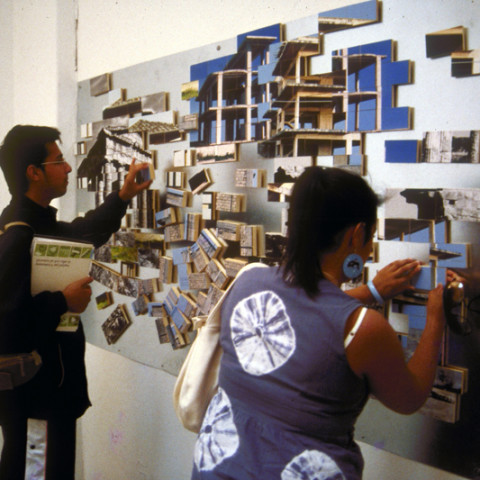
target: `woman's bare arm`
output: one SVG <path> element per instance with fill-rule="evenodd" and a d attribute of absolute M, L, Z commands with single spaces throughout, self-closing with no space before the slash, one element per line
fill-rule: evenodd
<path fill-rule="evenodd" d="M 387 407 L 399 413 L 408 414 L 412 413 L 419 409 L 426 400 L 432 387 L 444 331 L 445 323 L 443 308 L 443 287 L 440 285 L 430 292 L 427 307 L 427 319 L 425 328 L 415 352 L 407 365 L 404 359 L 404 354 L 397 336 L 383 316 L 374 311 L 369 311 L 365 317 L 356 335 L 346 350 L 347 358 L 352 369 L 358 376 L 363 376 L 367 379 L 371 393 Z"/>

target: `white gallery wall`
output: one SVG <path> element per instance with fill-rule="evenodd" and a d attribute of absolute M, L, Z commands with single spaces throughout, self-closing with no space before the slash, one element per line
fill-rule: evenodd
<path fill-rule="evenodd" d="M 153 59 L 232 37 L 250 30 L 311 15 L 358 1 L 310 0 L 271 0 L 265 1 L 247 0 L 95 0 L 0 0 L 0 97 L 2 108 L 0 119 L 0 139 L 17 123 L 55 124 L 62 130 L 66 157 L 73 159 L 76 110 L 76 82 Z M 173 413 L 171 397 L 175 377 L 96 347 L 87 345 L 87 365 L 92 406 L 79 422 L 78 435 L 77 478 L 88 480 L 181 480 L 189 478 L 195 436 L 181 428 Z M 451 480 L 459 477 L 395 456 L 362 444 L 366 462 L 365 480 L 399 480 L 404 478 Z M 459 13 L 472 2 L 465 0 L 396 0 L 404 9 L 406 17 L 416 4 L 415 22 L 428 23 L 430 31 L 456 26 Z M 456 115 L 469 115 L 469 109 L 444 109 L 418 109 L 419 120 L 436 128 L 448 129 L 455 128 Z M 421 102 L 439 104 L 435 94 L 435 73 L 449 68 L 447 59 L 438 59 L 430 72 L 415 72 L 419 82 L 427 74 L 432 76 L 432 92 Z M 390 38 L 403 37 L 396 56 L 399 60 L 412 59 L 405 32 L 392 32 Z M 464 25 L 469 31 L 469 44 L 474 48 L 480 48 L 480 38 L 473 14 Z M 66 199 L 59 202 L 62 218 L 71 218 L 75 210 L 75 196 L 72 190 Z M 378 40 L 373 31 L 359 29 L 341 35 L 358 35 L 358 44 Z M 407 90 L 399 90 L 398 105 L 418 105 L 418 99 L 409 99 Z M 0 183 L 0 209 L 5 206 L 9 198 L 2 176 Z M 451 18 L 436 17 L 434 4 L 451 9 Z M 382 134 L 378 138 L 376 166 L 382 170 L 381 155 Z M 462 116 L 462 126 L 478 130 L 478 112 L 467 126 Z M 410 41 L 423 41 L 412 29 Z M 412 171 L 412 182 L 426 187 Z M 454 82 L 444 74 L 441 81 Z"/>

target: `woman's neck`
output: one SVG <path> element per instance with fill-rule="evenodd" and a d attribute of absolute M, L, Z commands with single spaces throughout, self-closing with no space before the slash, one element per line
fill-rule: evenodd
<path fill-rule="evenodd" d="M 337 255 L 325 255 L 321 261 L 320 266 L 323 276 L 328 280 L 334 284 L 339 287 L 343 283 L 342 266 L 338 264 Z"/>

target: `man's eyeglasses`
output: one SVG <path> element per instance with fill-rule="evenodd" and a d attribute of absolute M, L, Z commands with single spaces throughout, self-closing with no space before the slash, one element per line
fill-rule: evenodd
<path fill-rule="evenodd" d="M 60 165 L 61 164 L 65 166 L 69 163 L 65 160 L 61 160 L 63 161 L 46 162 L 40 163 L 40 165 L 56 165 L 56 164 Z"/>

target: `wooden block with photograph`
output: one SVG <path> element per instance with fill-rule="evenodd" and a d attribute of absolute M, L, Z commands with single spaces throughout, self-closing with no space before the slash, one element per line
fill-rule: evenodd
<path fill-rule="evenodd" d="M 480 75 L 480 49 L 475 49 L 473 50 L 459 51 L 451 53 L 451 75 L 454 77 L 465 77 L 477 75 Z"/>
<path fill-rule="evenodd" d="M 136 247 L 111 246 L 111 252 L 112 260 L 133 263 L 138 263 L 138 251 Z"/>
<path fill-rule="evenodd" d="M 185 240 L 189 241 L 194 242 L 198 239 L 202 225 L 202 214 L 194 212 L 189 212 L 185 214 L 184 221 Z"/>
<path fill-rule="evenodd" d="M 189 178 L 188 182 L 191 190 L 192 194 L 195 195 L 203 191 L 211 185 L 212 185 L 213 181 L 211 177 L 209 169 L 204 168 Z"/>
<path fill-rule="evenodd" d="M 193 81 L 186 82 L 181 84 L 181 99 L 184 100 L 189 100 L 197 97 L 199 92 L 199 80 L 195 80 Z"/>
<path fill-rule="evenodd" d="M 177 188 L 181 189 L 185 188 L 186 184 L 186 176 L 185 172 L 179 171 L 166 171 L 165 174 L 165 182 L 167 187 Z"/>
<path fill-rule="evenodd" d="M 267 188 L 268 193 L 267 197 L 269 202 L 288 202 L 292 192 L 294 183 L 284 183 L 280 184 L 276 183 L 268 183 Z"/>
<path fill-rule="evenodd" d="M 162 256 L 159 260 L 159 279 L 161 283 L 169 284 L 173 282 L 173 258 L 166 256 Z"/>
<path fill-rule="evenodd" d="M 162 254 L 162 250 L 151 248 L 138 248 L 138 265 L 141 267 L 157 269 L 159 268 L 159 259 Z"/>
<path fill-rule="evenodd" d="M 480 152 L 478 147 L 480 140 L 480 130 L 467 130 L 465 131 L 430 131 L 424 133 L 422 145 L 422 162 L 433 163 L 473 163 L 475 164 L 480 163 Z"/>
<path fill-rule="evenodd" d="M 435 379 L 434 382 L 434 387 L 444 390 L 450 391 L 459 394 L 464 394 L 468 392 L 468 369 L 460 366 L 442 365 L 437 366 Z"/>
<path fill-rule="evenodd" d="M 179 298 L 181 294 L 181 290 L 176 286 L 172 286 L 169 291 L 165 299 L 164 306 L 165 309 L 168 315 L 171 315 L 172 312 L 177 303 Z"/>
<path fill-rule="evenodd" d="M 112 88 L 112 78 L 110 73 L 105 73 L 90 79 L 90 96 L 98 96 L 109 92 Z"/>
<path fill-rule="evenodd" d="M 134 234 L 135 241 L 135 245 L 139 248 L 149 249 L 156 249 L 164 253 L 164 239 L 163 234 L 152 232 L 145 232 L 135 231 Z"/>
<path fill-rule="evenodd" d="M 169 335 L 168 334 L 167 329 L 169 322 L 168 317 L 163 317 L 163 316 L 155 319 L 155 323 L 157 331 L 160 344 L 166 344 L 170 343 Z"/>
<path fill-rule="evenodd" d="M 460 409 L 461 397 L 459 394 L 442 389 L 433 387 L 431 392 L 425 403 L 418 411 L 418 413 L 431 417 L 437 420 L 452 424 L 457 422 L 460 417 Z"/>
<path fill-rule="evenodd" d="M 186 150 L 177 150 L 173 152 L 173 166 L 176 167 L 185 167 L 186 165 Z"/>
<path fill-rule="evenodd" d="M 265 257 L 265 238 L 263 225 L 246 225 L 240 227 L 240 255 L 246 257 L 252 256 L 261 257 Z"/>
<path fill-rule="evenodd" d="M 165 242 L 168 243 L 178 242 L 183 241 L 184 237 L 184 227 L 183 223 L 179 223 L 181 224 L 170 225 L 165 227 L 164 234 Z"/>
<path fill-rule="evenodd" d="M 196 272 L 188 274 L 188 289 L 193 290 L 205 290 L 209 288 L 211 282 L 210 278 L 206 272 Z"/>
<path fill-rule="evenodd" d="M 442 203 L 444 215 L 444 218 L 450 221 L 477 222 L 480 222 L 480 211 L 478 207 L 480 203 L 480 188 L 465 188 L 463 189 L 441 189 L 439 193 L 443 203 Z"/>
<path fill-rule="evenodd" d="M 408 218 L 379 218 L 377 224 L 377 236 L 379 240 L 387 240 L 402 241 L 424 243 L 433 243 L 435 236 L 435 222 L 432 220 L 420 220 Z"/>
<path fill-rule="evenodd" d="M 191 264 L 180 264 L 176 265 L 175 270 L 177 273 L 177 280 L 180 290 L 189 290 L 190 286 L 189 277 L 192 272 L 192 268 Z"/>
<path fill-rule="evenodd" d="M 174 350 L 185 347 L 190 343 L 187 335 L 182 334 L 178 328 L 171 319 L 169 323 L 169 328 L 168 330 L 172 347 Z"/>
<path fill-rule="evenodd" d="M 201 232 L 197 240 L 198 245 L 202 248 L 209 258 L 218 258 L 222 256 L 226 249 L 228 245 L 224 240 L 216 236 L 212 229 L 204 228 Z"/>
<path fill-rule="evenodd" d="M 218 217 L 218 213 L 216 210 L 216 192 L 203 192 L 201 196 L 202 200 L 202 218 L 205 220 L 216 220 Z"/>
<path fill-rule="evenodd" d="M 418 220 L 443 220 L 445 215 L 443 201 L 441 194 L 441 189 L 410 189 L 386 189 L 384 197 L 385 198 L 384 207 L 384 214 L 385 218 L 415 219 Z"/>
<path fill-rule="evenodd" d="M 231 144 L 212 145 L 201 147 L 196 147 L 196 159 L 197 165 L 201 164 L 218 163 L 229 162 L 233 162 L 237 161 L 237 145 L 233 143 Z"/>
<path fill-rule="evenodd" d="M 270 260 L 275 262 L 279 262 L 282 258 L 286 247 L 287 238 L 279 232 L 265 232 L 265 257 Z"/>
<path fill-rule="evenodd" d="M 192 202 L 191 193 L 185 190 L 177 188 L 167 187 L 166 200 L 166 204 L 176 207 L 190 207 Z"/>
<path fill-rule="evenodd" d="M 197 242 L 190 246 L 190 254 L 194 265 L 197 272 L 203 272 L 207 266 L 210 259 L 209 258 L 200 245 Z"/>
<path fill-rule="evenodd" d="M 277 202 L 287 202 L 290 195 L 295 181 L 303 172 L 307 168 L 313 165 L 313 158 L 310 156 L 301 156 L 299 157 L 280 157 L 274 158 L 274 169 L 273 182 L 268 184 L 268 201 Z"/>
<path fill-rule="evenodd" d="M 260 169 L 235 169 L 235 186 L 242 188 L 264 188 L 266 185 L 266 170 Z"/>
<path fill-rule="evenodd" d="M 196 149 L 187 149 L 185 150 L 173 151 L 173 167 L 183 167 L 194 166 L 196 159 Z"/>
<path fill-rule="evenodd" d="M 77 142 L 75 145 L 75 155 L 85 155 L 87 152 L 87 148 L 85 140 L 80 142 Z M 80 177 L 78 178 L 83 178 L 81 177 Z"/>
<path fill-rule="evenodd" d="M 140 295 L 144 294 L 151 297 L 154 293 L 158 293 L 161 289 L 161 281 L 157 278 L 137 278 L 138 292 L 139 296 Z"/>
<path fill-rule="evenodd" d="M 240 255 L 246 257 L 253 256 L 256 250 L 257 246 L 257 237 L 255 227 L 251 225 L 243 225 L 240 230 Z"/>
<path fill-rule="evenodd" d="M 128 296 L 136 298 L 138 295 L 138 285 L 137 278 L 132 278 L 118 275 L 117 279 L 116 292 L 122 295 Z"/>
<path fill-rule="evenodd" d="M 182 292 L 179 298 L 176 306 L 187 318 L 191 320 L 196 314 L 197 308 L 197 304 L 195 300 L 191 294 L 187 292 Z"/>
<path fill-rule="evenodd" d="M 235 278 L 241 269 L 249 263 L 248 260 L 240 258 L 224 258 L 223 261 L 227 275 L 231 278 Z"/>
<path fill-rule="evenodd" d="M 206 271 L 211 280 L 217 287 L 221 289 L 225 289 L 230 280 L 226 270 L 224 266 L 223 266 L 221 262 L 215 259 L 211 259 L 207 266 Z"/>
<path fill-rule="evenodd" d="M 172 321 L 178 329 L 181 334 L 183 334 L 187 333 L 190 329 L 192 324 L 190 320 L 179 310 L 177 306 L 175 306 L 170 316 Z"/>
<path fill-rule="evenodd" d="M 131 324 L 125 305 L 119 304 L 102 325 L 102 330 L 105 336 L 106 340 L 109 345 L 116 343 L 120 337 L 124 334 L 127 329 Z"/>
<path fill-rule="evenodd" d="M 138 263 L 126 262 L 121 262 L 120 267 L 120 272 L 122 276 L 131 277 L 138 277 L 139 275 L 139 265 Z"/>
<path fill-rule="evenodd" d="M 170 207 L 155 213 L 156 227 L 159 228 L 163 228 L 169 225 L 174 224 L 178 222 L 180 217 L 178 209 L 173 207 Z"/>
<path fill-rule="evenodd" d="M 120 230 L 114 234 L 112 238 L 113 240 L 113 245 L 117 246 L 132 247 L 136 247 L 135 232 L 131 230 Z"/>
<path fill-rule="evenodd" d="M 472 248 L 471 244 L 451 243 L 445 243 L 435 243 L 431 245 L 430 252 L 432 260 L 434 260 L 437 267 L 454 269 L 457 268 L 468 268 L 472 266 Z"/>
<path fill-rule="evenodd" d="M 412 258 L 422 262 L 422 264 L 428 265 L 430 261 L 430 243 L 423 243 L 400 241 L 376 241 L 377 253 L 377 257 L 375 260 L 379 263 L 378 268 L 379 269 L 400 258 Z"/>
<path fill-rule="evenodd" d="M 155 180 L 155 168 L 152 162 L 148 162 L 147 164 L 147 168 L 138 171 L 136 177 L 136 182 L 140 184 L 148 181 L 152 181 Z"/>
<path fill-rule="evenodd" d="M 313 158 L 310 156 L 299 156 L 295 157 L 277 157 L 273 159 L 274 169 L 274 183 L 280 184 L 287 183 L 294 183 L 297 178 L 305 171 L 305 169 L 313 165 Z"/>
<path fill-rule="evenodd" d="M 208 313 L 205 309 L 206 306 L 207 296 L 208 293 L 204 291 L 198 291 L 196 300 L 197 306 L 197 313 L 201 315 L 206 316 Z"/>
<path fill-rule="evenodd" d="M 224 211 L 236 213 L 241 212 L 246 212 L 247 206 L 247 196 L 242 194 L 237 194 L 221 193 L 217 195 L 216 202 L 216 207 L 218 211 Z"/>
<path fill-rule="evenodd" d="M 97 309 L 100 310 L 104 309 L 112 305 L 113 303 L 113 297 L 112 292 L 108 291 L 106 291 L 95 298 Z"/>
<path fill-rule="evenodd" d="M 150 302 L 150 298 L 146 295 L 142 294 L 134 301 L 133 301 L 131 305 L 134 312 L 136 316 L 142 315 L 148 312 L 148 303 Z"/>
<path fill-rule="evenodd" d="M 182 246 L 184 247 L 175 248 L 171 250 L 174 265 L 178 265 L 184 263 L 191 263 L 192 261 L 189 248 L 188 246 Z"/>
<path fill-rule="evenodd" d="M 216 233 L 218 237 L 228 241 L 240 241 L 240 227 L 247 224 L 243 222 L 231 220 L 218 220 L 216 224 Z"/>
<path fill-rule="evenodd" d="M 207 293 L 207 297 L 205 302 L 204 309 L 208 309 L 207 310 L 209 314 L 213 308 L 218 302 L 225 292 L 225 291 L 219 288 L 215 285 L 211 284 Z"/>
<path fill-rule="evenodd" d="M 89 275 L 96 281 L 107 288 L 111 290 L 118 291 L 118 280 L 120 276 L 118 272 L 110 268 L 105 265 L 93 260 L 90 268 Z"/>
<path fill-rule="evenodd" d="M 162 318 L 167 316 L 167 314 L 163 304 L 163 302 L 149 302 L 148 305 L 148 316 L 153 317 L 158 317 L 158 318 L 162 317 Z"/>
<path fill-rule="evenodd" d="M 230 193 L 222 192 L 217 192 L 215 197 L 216 202 L 215 209 L 218 211 L 229 212 L 233 212 L 237 213 L 246 211 L 246 196 L 243 194 Z"/>
<path fill-rule="evenodd" d="M 462 26 L 458 26 L 452 28 L 429 33 L 426 36 L 426 54 L 428 58 L 436 58 L 449 55 L 454 52 L 466 50 L 466 29 Z"/>
<path fill-rule="evenodd" d="M 141 105 L 141 112 L 143 116 L 148 115 L 165 112 L 169 110 L 169 92 L 159 92 L 151 94 L 140 97 Z"/>
<path fill-rule="evenodd" d="M 86 124 L 81 124 L 80 129 L 80 134 L 81 138 L 89 138 L 93 136 L 93 128 L 92 123 L 84 123 Z"/>
<path fill-rule="evenodd" d="M 197 130 L 198 128 L 198 120 L 199 116 L 198 113 L 194 113 L 196 114 L 189 114 L 181 116 L 180 115 L 179 122 L 179 130 L 182 131 L 186 131 Z"/>
<path fill-rule="evenodd" d="M 112 258 L 110 247 L 110 245 L 106 244 L 95 249 L 94 254 L 94 259 L 98 261 L 98 262 L 109 263 L 116 263 Z"/>

